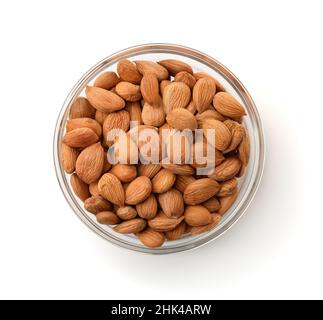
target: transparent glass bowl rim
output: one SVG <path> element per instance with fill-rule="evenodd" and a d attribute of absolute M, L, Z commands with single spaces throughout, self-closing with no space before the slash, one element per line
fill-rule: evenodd
<path fill-rule="evenodd" d="M 55 129 L 53 145 L 54 162 L 57 178 L 62 191 L 68 203 L 78 217 L 93 231 L 100 236 L 112 243 L 121 247 L 146 253 L 159 254 L 172 253 L 194 249 L 206 244 L 222 235 L 232 227 L 245 212 L 250 204 L 257 190 L 262 177 L 265 160 L 265 143 L 263 129 L 260 116 L 253 100 L 246 89 L 235 75 L 223 65 L 215 59 L 197 50 L 183 46 L 174 44 L 158 43 L 151 43 L 131 47 L 117 52 L 103 59 L 86 72 L 74 86 L 65 100 L 58 117 Z M 61 166 L 59 154 L 60 134 L 64 130 L 63 121 L 64 115 L 71 102 L 75 99 L 79 89 L 84 87 L 98 70 L 105 66 L 107 67 L 114 64 L 121 59 L 144 53 L 164 53 L 181 55 L 195 60 L 206 65 L 222 75 L 239 94 L 247 104 L 253 114 L 257 131 L 258 144 L 259 148 L 257 163 L 254 178 L 249 180 L 250 187 L 248 193 L 244 195 L 243 202 L 239 209 L 230 220 L 214 233 L 212 233 L 202 239 L 198 239 L 192 243 L 185 244 L 174 248 L 164 248 L 162 247 L 157 250 L 144 247 L 140 247 L 130 243 L 121 241 L 111 237 L 88 220 L 83 214 L 78 207 L 75 197 L 64 179 L 64 171 Z"/>

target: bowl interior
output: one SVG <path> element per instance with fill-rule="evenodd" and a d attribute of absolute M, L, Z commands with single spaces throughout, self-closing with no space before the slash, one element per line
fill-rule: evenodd
<path fill-rule="evenodd" d="M 154 44 L 135 47 L 124 50 L 104 59 L 87 72 L 74 87 L 66 99 L 58 119 L 54 140 L 54 157 L 57 175 L 62 190 L 68 202 L 78 217 L 96 233 L 113 243 L 129 249 L 156 254 L 176 252 L 194 248 L 216 238 L 231 227 L 245 211 L 253 197 L 261 177 L 264 159 L 263 133 L 260 119 L 256 108 L 249 94 L 237 78 L 221 64 L 214 59 L 200 52 L 184 47 L 162 44 Z M 244 106 L 248 115 L 243 122 L 248 131 L 250 139 L 250 161 L 243 177 L 239 179 L 239 195 L 234 204 L 223 217 L 219 225 L 209 232 L 195 236 L 186 236 L 176 241 L 166 241 L 161 248 L 151 249 L 144 246 L 132 235 L 125 235 L 114 232 L 109 226 L 98 224 L 94 216 L 83 208 L 83 204 L 73 193 L 69 180 L 69 175 L 64 172 L 60 159 L 61 140 L 64 134 L 70 106 L 79 95 L 83 95 L 86 85 L 91 84 L 96 76 L 102 72 L 110 70 L 115 71 L 117 62 L 125 57 L 134 60 L 149 60 L 156 61 L 164 59 L 178 59 L 186 62 L 193 67 L 194 72 L 203 71 L 215 77 L 223 84 L 227 91 L 240 101 Z"/>

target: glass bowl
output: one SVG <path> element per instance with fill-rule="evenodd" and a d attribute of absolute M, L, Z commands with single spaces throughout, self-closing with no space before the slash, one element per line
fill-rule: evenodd
<path fill-rule="evenodd" d="M 109 56 L 98 63 L 82 76 L 68 95 L 59 114 L 54 136 L 54 159 L 57 177 L 64 196 L 75 213 L 85 224 L 97 234 L 112 243 L 131 250 L 154 254 L 162 254 L 178 252 L 198 247 L 217 238 L 234 225 L 246 210 L 254 196 L 261 178 L 264 165 L 264 137 L 260 117 L 253 101 L 246 89 L 233 73 L 215 59 L 203 53 L 193 49 L 173 44 L 145 44 L 125 49 Z M 204 71 L 218 79 L 224 86 L 226 90 L 240 101 L 244 106 L 248 115 L 243 122 L 249 133 L 250 139 L 250 160 L 244 176 L 239 179 L 239 194 L 235 202 L 230 209 L 226 212 L 221 221 L 215 228 L 208 232 L 194 236 L 189 235 L 174 241 L 166 241 L 162 247 L 154 249 L 145 247 L 135 236 L 116 233 L 111 227 L 97 223 L 94 215 L 90 214 L 83 208 L 83 204 L 74 194 L 69 181 L 69 175 L 64 172 L 60 161 L 61 147 L 61 141 L 64 134 L 70 106 L 77 97 L 83 94 L 86 85 L 91 83 L 95 77 L 103 71 L 116 70 L 116 65 L 118 61 L 129 57 L 134 60 L 151 60 L 156 61 L 164 59 L 179 59 L 191 65 L 194 71 Z"/>

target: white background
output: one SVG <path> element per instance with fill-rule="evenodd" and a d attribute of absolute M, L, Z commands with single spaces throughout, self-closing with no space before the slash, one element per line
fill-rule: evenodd
<path fill-rule="evenodd" d="M 323 256 L 322 161 L 322 118 L 323 62 L 322 35 L 323 25 L 321 1 L 138 1 L 2 1 L 0 5 L 0 106 L 1 121 L 0 186 L 1 190 L 0 217 L 0 298 L 87 298 L 111 299 L 134 298 L 205 299 L 323 298 L 322 285 Z M 152 256 L 131 252 L 111 245 L 97 236 L 78 220 L 64 199 L 55 176 L 52 155 L 52 140 L 56 118 L 67 94 L 76 81 L 93 65 L 104 57 L 129 46 L 151 42 L 165 42 L 186 45 L 215 57 L 235 73 L 253 96 L 263 120 L 267 142 L 267 160 L 261 187 L 245 216 L 223 237 L 195 251 L 165 256 Z"/>

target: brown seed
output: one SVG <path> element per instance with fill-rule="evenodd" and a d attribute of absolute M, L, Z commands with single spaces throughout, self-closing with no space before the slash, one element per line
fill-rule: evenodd
<path fill-rule="evenodd" d="M 220 185 L 220 189 L 217 194 L 218 197 L 222 197 L 231 195 L 231 194 L 235 193 L 238 185 L 238 180 L 234 178 L 231 179 L 221 183 Z"/>
<path fill-rule="evenodd" d="M 94 196 L 99 196 L 100 194 L 98 187 L 98 180 L 93 182 L 89 185 L 89 190 L 91 195 Z"/>
<path fill-rule="evenodd" d="M 153 193 L 147 199 L 140 203 L 136 205 L 136 209 L 140 217 L 146 219 L 151 219 L 155 217 L 157 213 L 158 206 L 157 201 Z"/>
<path fill-rule="evenodd" d="M 137 102 L 127 102 L 126 105 L 125 110 L 129 113 L 130 117 L 130 120 L 134 126 L 136 122 L 137 126 L 138 125 L 142 124 L 142 113 L 140 103 L 136 101 Z"/>
<path fill-rule="evenodd" d="M 184 210 L 184 203 L 182 193 L 180 192 L 176 189 L 172 189 L 164 193 L 160 194 L 159 194 L 158 198 L 159 204 L 164 213 L 170 218 L 177 218 L 181 216 L 183 214 Z"/>
<path fill-rule="evenodd" d="M 185 175 L 189 176 L 194 174 L 195 172 L 194 167 L 193 169 L 190 165 L 184 164 L 177 164 L 169 163 L 171 162 L 167 159 L 165 159 L 162 164 L 162 167 L 171 171 L 176 174 L 181 175 Z"/>
<path fill-rule="evenodd" d="M 133 207 L 129 206 L 125 206 L 123 207 L 119 207 L 117 210 L 117 215 L 123 220 L 130 220 L 136 217 L 137 216 L 137 212 Z"/>
<path fill-rule="evenodd" d="M 195 226 L 191 228 L 191 234 L 194 235 L 195 235 L 209 231 L 215 227 L 217 225 L 218 225 L 222 217 L 221 215 L 217 214 L 211 214 L 212 218 L 211 224 L 210 222 L 209 224 L 202 226 Z"/>
<path fill-rule="evenodd" d="M 163 80 L 160 82 L 159 89 L 161 94 L 163 95 L 164 93 L 165 88 L 172 82 L 169 80 Z"/>
<path fill-rule="evenodd" d="M 144 176 L 139 176 L 141 177 L 138 177 L 130 183 L 126 191 L 126 203 L 131 205 L 135 205 L 143 201 L 148 198 L 152 190 L 152 185 L 150 179 Z"/>
<path fill-rule="evenodd" d="M 209 178 L 213 179 L 217 181 L 225 181 L 233 178 L 239 171 L 241 167 L 241 162 L 238 158 L 234 157 L 230 157 L 225 160 L 218 166 L 214 169 L 213 173 L 209 175 Z"/>
<path fill-rule="evenodd" d="M 152 61 L 140 60 L 136 60 L 135 63 L 139 72 L 144 76 L 148 74 L 154 74 L 158 79 L 160 81 L 168 79 L 169 74 L 168 73 L 167 69 L 160 65 Z"/>
<path fill-rule="evenodd" d="M 171 171 L 166 169 L 162 169 L 156 174 L 152 180 L 152 189 L 154 193 L 163 193 L 171 189 L 176 179 L 176 175 L 172 172 Z"/>
<path fill-rule="evenodd" d="M 124 60 L 119 61 L 117 67 L 117 71 L 120 77 L 123 81 L 127 81 L 132 83 L 135 84 L 140 84 L 142 77 L 134 63 L 126 59 L 122 59 Z"/>
<path fill-rule="evenodd" d="M 99 191 L 102 196 L 106 199 L 115 204 L 119 206 L 124 206 L 125 196 L 125 194 L 122 185 L 120 181 L 117 177 L 110 173 L 105 173 L 99 180 L 98 185 Z"/>
<path fill-rule="evenodd" d="M 106 71 L 108 72 L 104 72 L 97 77 L 94 82 L 94 87 L 99 87 L 104 89 L 109 90 L 116 86 L 119 82 L 120 80 L 116 73 L 111 71 Z"/>
<path fill-rule="evenodd" d="M 178 218 L 168 218 L 161 210 L 157 215 L 157 216 L 152 219 L 148 220 L 148 223 L 149 227 L 156 231 L 162 232 L 169 231 L 174 229 L 183 221 L 184 217 L 185 216 L 182 216 Z"/>
<path fill-rule="evenodd" d="M 246 133 L 244 127 L 238 123 L 234 121 L 228 120 L 224 121 L 224 123 L 225 124 L 226 124 L 229 129 L 231 133 L 232 138 L 230 144 L 226 150 L 225 149 L 224 153 L 228 153 L 235 150 L 238 147 Z M 228 125 L 228 122 L 230 121 L 230 125 Z M 231 124 L 234 123 L 233 125 Z"/>
<path fill-rule="evenodd" d="M 191 101 L 186 108 L 186 110 L 187 110 L 193 114 L 194 115 L 195 115 L 197 111 L 195 103 L 192 101 Z"/>
<path fill-rule="evenodd" d="M 115 164 L 110 171 L 110 173 L 114 174 L 121 182 L 129 182 L 135 179 L 137 175 L 137 170 L 136 166 L 132 165 L 122 164 Z"/>
<path fill-rule="evenodd" d="M 210 212 L 215 212 L 219 210 L 220 206 L 219 200 L 215 197 L 213 197 L 211 198 L 206 201 L 200 204 L 207 208 Z"/>
<path fill-rule="evenodd" d="M 95 120 L 102 126 L 106 117 L 107 117 L 108 113 L 102 112 L 98 110 L 96 110 L 95 115 Z"/>
<path fill-rule="evenodd" d="M 191 183 L 197 180 L 192 176 L 177 175 L 176 177 L 175 188 L 181 192 L 183 193 L 186 187 Z"/>
<path fill-rule="evenodd" d="M 70 180 L 71 185 L 73 190 L 77 197 L 84 201 L 92 195 L 89 192 L 89 186 L 78 177 L 76 173 L 75 173 L 71 175 Z"/>
<path fill-rule="evenodd" d="M 200 205 L 195 205 L 193 206 L 186 206 L 184 214 L 185 218 L 185 222 L 189 225 L 193 227 L 196 226 L 202 226 L 211 223 L 212 219 L 212 217 L 210 213 L 204 206 Z"/>
<path fill-rule="evenodd" d="M 146 221 L 143 219 L 139 218 L 135 218 L 127 221 L 122 222 L 118 225 L 113 228 L 114 231 L 121 233 L 137 233 L 141 231 L 145 228 L 146 224 Z"/>
<path fill-rule="evenodd" d="M 202 127 L 204 131 L 204 136 L 207 138 L 209 143 L 211 143 L 218 150 L 223 151 L 227 149 L 230 144 L 231 140 L 231 135 L 230 131 L 224 123 L 220 121 L 213 119 L 207 118 L 203 123 Z M 208 135 L 209 134 L 210 134 L 210 138 L 208 139 Z M 212 135 L 214 138 L 214 140 L 211 139 Z"/>
<path fill-rule="evenodd" d="M 196 83 L 193 89 L 193 100 L 199 113 L 201 113 L 209 108 L 215 94 L 216 88 L 214 81 L 210 79 L 206 78 L 200 78 Z"/>
<path fill-rule="evenodd" d="M 138 175 L 142 176 L 146 176 L 150 179 L 152 179 L 160 170 L 162 168 L 160 164 L 139 164 L 138 167 Z"/>
<path fill-rule="evenodd" d="M 112 210 L 112 206 L 111 203 L 100 196 L 92 196 L 84 201 L 84 206 L 86 210 L 94 214 L 96 214 L 103 211 L 108 211 Z"/>
<path fill-rule="evenodd" d="M 187 225 L 185 221 L 182 221 L 175 229 L 165 232 L 165 235 L 168 240 L 177 240 L 186 233 L 187 227 Z"/>
<path fill-rule="evenodd" d="M 214 96 L 213 103 L 214 107 L 217 111 L 223 115 L 234 119 L 239 118 L 245 115 L 246 115 L 246 113 L 243 106 L 232 96 L 226 92 L 219 92 Z"/>
<path fill-rule="evenodd" d="M 196 119 L 198 123 L 198 127 L 201 128 L 203 127 L 203 124 L 206 119 L 214 119 L 223 122 L 225 119 L 221 114 L 214 110 L 209 109 L 205 111 L 196 115 Z"/>
<path fill-rule="evenodd" d="M 96 214 L 96 216 L 97 222 L 101 224 L 111 225 L 115 225 L 121 222 L 120 221 L 119 217 L 113 212 L 109 211 L 103 211 Z"/>
<path fill-rule="evenodd" d="M 152 248 L 156 248 L 162 246 L 165 240 L 165 237 L 163 233 L 159 232 L 149 228 L 148 228 L 143 231 L 137 234 L 138 239 L 146 246 Z"/>
<path fill-rule="evenodd" d="M 167 86 L 164 91 L 163 100 L 163 102 L 166 114 L 167 114 L 172 110 L 178 108 L 185 108 L 188 104 L 190 102 L 191 92 L 189 87 L 185 84 L 181 82 L 173 82 Z"/>
<path fill-rule="evenodd" d="M 181 130 L 187 129 L 194 130 L 197 128 L 197 123 L 196 119 L 192 113 L 187 110 L 183 108 L 178 108 L 170 111 L 167 115 L 166 119 L 168 124 L 172 127 L 176 129 Z"/>
<path fill-rule="evenodd" d="M 149 105 L 158 107 L 160 104 L 161 98 L 159 94 L 159 85 L 158 80 L 155 74 L 147 73 L 149 74 L 144 75 L 144 76 L 141 81 L 140 87 L 143 98 Z"/>
<path fill-rule="evenodd" d="M 85 148 L 95 143 L 99 140 L 99 138 L 94 132 L 94 131 L 88 128 L 78 128 L 71 131 L 67 132 L 63 138 L 63 143 L 64 143 L 70 147 L 75 148 Z"/>
<path fill-rule="evenodd" d="M 236 199 L 238 195 L 238 192 L 236 192 L 231 195 L 225 197 L 221 197 L 219 198 L 220 204 L 220 209 L 218 210 L 218 214 L 222 215 L 228 211 L 232 206 Z"/>
<path fill-rule="evenodd" d="M 191 146 L 193 141 L 193 137 L 185 134 L 185 132 L 178 131 L 172 130 L 172 131 L 168 137 L 166 142 L 167 156 L 171 163 L 181 164 L 188 163 L 190 162 L 191 156 Z M 183 110 L 181 109 L 176 109 L 179 110 Z"/>
<path fill-rule="evenodd" d="M 183 72 L 187 72 L 191 74 L 193 73 L 191 66 L 186 63 L 185 62 L 173 59 L 166 59 L 158 62 L 158 64 L 159 64 L 166 68 L 171 76 L 174 76 L 180 72 L 185 71 Z"/>
<path fill-rule="evenodd" d="M 115 139 L 113 140 L 108 139 L 109 132 L 114 129 L 119 129 L 125 131 L 123 132 L 127 132 L 129 128 L 130 124 L 130 116 L 128 112 L 124 110 L 120 110 L 122 111 L 113 112 L 107 115 L 107 116 L 104 121 L 103 126 L 103 132 L 104 138 L 108 146 L 110 146 L 114 143 Z"/>
<path fill-rule="evenodd" d="M 177 73 L 174 79 L 175 82 L 182 82 L 186 84 L 190 89 L 194 89 L 193 88 L 196 83 L 196 80 L 192 74 L 186 71 L 182 71 L 178 73 Z"/>
<path fill-rule="evenodd" d="M 249 138 L 246 132 L 245 131 L 245 135 L 243 137 L 238 149 L 239 153 L 239 159 L 240 159 L 243 166 L 245 167 L 248 165 L 250 154 L 250 143 Z"/>
<path fill-rule="evenodd" d="M 146 102 L 143 107 L 142 112 L 142 120 L 145 125 L 156 126 L 154 127 L 159 127 L 165 123 L 165 118 L 166 116 L 164 111 L 162 107 L 160 106 L 153 106 L 149 104 Z"/>
<path fill-rule="evenodd" d="M 66 128 L 67 132 L 68 132 L 77 128 L 88 128 L 92 130 L 96 133 L 96 135 L 100 137 L 102 133 L 102 129 L 100 124 L 95 120 L 91 118 L 75 118 L 77 119 L 72 119 L 67 121 Z"/>
<path fill-rule="evenodd" d="M 76 164 L 76 173 L 85 183 L 89 184 L 97 180 L 101 175 L 104 163 L 104 151 L 99 141 L 98 143 L 92 145 L 84 149 L 80 154 L 77 159 Z"/>
<path fill-rule="evenodd" d="M 194 76 L 197 81 L 202 78 L 207 78 L 213 80 L 216 86 L 216 92 L 221 92 L 226 91 L 223 85 L 216 79 L 208 74 L 204 72 L 197 72 L 193 74 L 195 75 Z"/>
<path fill-rule="evenodd" d="M 87 86 L 85 91 L 88 99 L 92 106 L 96 108 L 96 109 L 106 113 L 117 111 L 124 108 L 125 106 L 125 101 L 120 97 L 116 94 L 110 91 L 100 88 Z"/>
<path fill-rule="evenodd" d="M 124 100 L 133 102 L 135 101 L 139 101 L 141 98 L 141 93 L 139 85 L 136 85 L 129 82 L 121 81 L 123 82 L 119 82 L 116 86 L 116 93 L 121 96 Z"/>
<path fill-rule="evenodd" d="M 88 118 L 94 118 L 95 114 L 95 109 L 89 102 L 85 97 L 77 97 L 75 101 L 73 103 L 70 108 L 69 117 L 70 119 L 87 117 Z"/>
<path fill-rule="evenodd" d="M 186 204 L 193 205 L 199 204 L 207 200 L 213 196 L 217 193 L 220 187 L 219 184 L 215 181 L 211 179 L 207 178 L 203 178 L 195 181 L 189 184 L 184 191 L 184 200 Z"/>
<path fill-rule="evenodd" d="M 62 143 L 61 150 L 61 160 L 63 168 L 66 171 L 64 172 L 70 173 L 74 172 L 75 168 L 76 161 L 79 154 L 79 151 L 66 145 L 67 144 Z"/>

